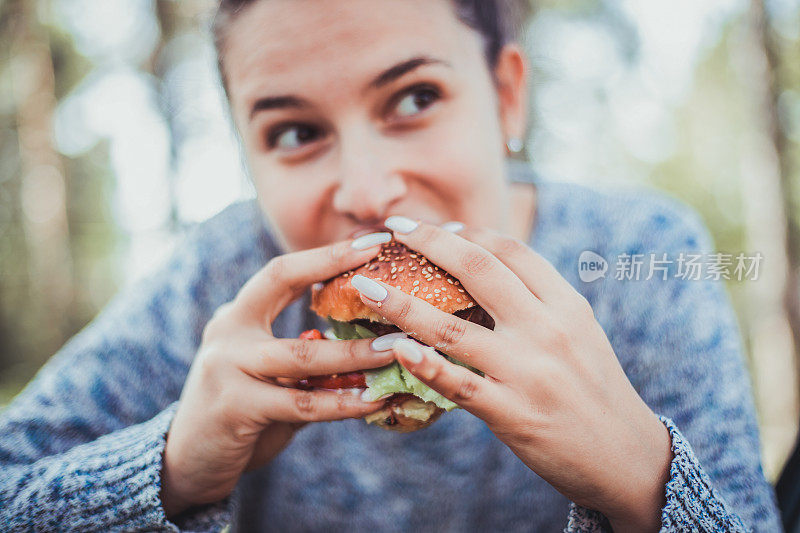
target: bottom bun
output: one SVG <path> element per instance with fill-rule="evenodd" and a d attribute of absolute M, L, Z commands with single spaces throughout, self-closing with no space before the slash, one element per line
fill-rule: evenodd
<path fill-rule="evenodd" d="M 442 414 L 443 410 L 431 402 L 427 402 L 411 394 L 400 393 L 394 395 L 387 400 L 387 405 L 382 409 L 363 417 L 366 422 L 382 428 L 399 432 L 412 432 L 426 427 L 435 421 Z"/>

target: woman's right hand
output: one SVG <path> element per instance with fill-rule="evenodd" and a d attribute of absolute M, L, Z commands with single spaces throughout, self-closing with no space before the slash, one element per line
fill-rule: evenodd
<path fill-rule="evenodd" d="M 273 259 L 244 285 L 234 300 L 220 307 L 205 327 L 200 348 L 191 366 L 165 446 L 161 476 L 161 499 L 168 518 L 192 506 L 216 502 L 230 494 L 243 472 L 264 465 L 286 446 L 296 430 L 307 422 L 360 418 L 383 407 L 383 401 L 367 402 L 360 399 L 361 388 L 350 391 L 310 391 L 282 386 L 286 378 L 298 379 L 312 376 L 380 367 L 393 361 L 393 351 L 373 351 L 370 340 L 346 341 L 279 339 L 272 336 L 271 325 L 282 309 L 298 297 L 312 284 L 335 276 L 365 263 L 377 254 L 379 246 L 355 251 L 348 241 L 323 247 L 279 256 Z"/>

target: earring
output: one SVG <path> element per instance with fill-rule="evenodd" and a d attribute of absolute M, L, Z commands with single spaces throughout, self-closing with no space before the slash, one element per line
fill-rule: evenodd
<path fill-rule="evenodd" d="M 528 161 L 528 154 L 524 143 L 521 138 L 516 137 L 512 137 L 507 141 L 506 145 L 510 159 L 522 161 Z"/>
<path fill-rule="evenodd" d="M 521 153 L 524 149 L 524 145 L 521 139 L 516 137 L 512 137 L 507 141 L 506 145 L 509 152 L 513 155 L 517 155 Z"/>

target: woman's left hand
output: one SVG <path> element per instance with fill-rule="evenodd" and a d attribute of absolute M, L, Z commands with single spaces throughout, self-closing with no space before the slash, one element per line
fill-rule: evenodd
<path fill-rule="evenodd" d="M 396 343 L 397 360 L 422 381 L 482 420 L 525 464 L 572 501 L 605 514 L 616 531 L 658 530 L 672 455 L 668 430 L 638 395 L 624 373 L 611 346 L 587 301 L 542 257 L 520 241 L 487 230 L 464 229 L 457 233 L 395 216 L 386 225 L 406 232 L 395 231 L 395 239 L 418 251 L 461 281 L 462 285 L 496 321 L 493 331 L 443 312 L 422 300 L 382 283 L 387 295 L 379 304 L 362 294 L 362 300 L 391 322 L 419 340 L 485 373 L 484 378 L 412 341 Z"/>

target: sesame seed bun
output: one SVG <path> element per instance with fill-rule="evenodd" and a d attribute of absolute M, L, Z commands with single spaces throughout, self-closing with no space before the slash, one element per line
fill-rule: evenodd
<path fill-rule="evenodd" d="M 461 285 L 459 281 L 419 253 L 394 240 L 382 245 L 380 252 L 375 258 L 359 268 L 347 272 L 326 282 L 312 291 L 311 309 L 321 316 L 344 322 L 362 319 L 383 323 L 390 323 L 362 302 L 358 291 L 350 285 L 350 278 L 354 275 L 359 274 L 372 279 L 378 280 L 425 301 L 444 312 L 452 314 L 464 309 L 474 308 L 477 304 Z"/>

